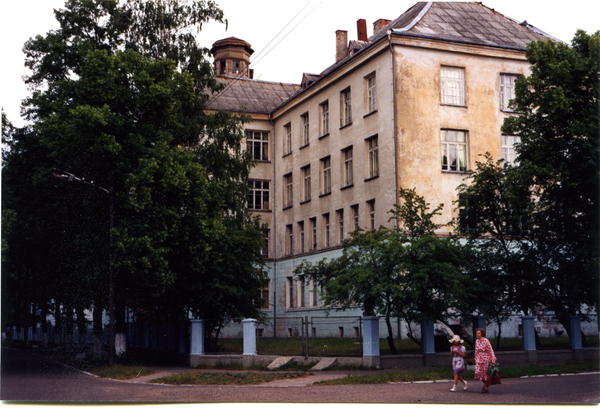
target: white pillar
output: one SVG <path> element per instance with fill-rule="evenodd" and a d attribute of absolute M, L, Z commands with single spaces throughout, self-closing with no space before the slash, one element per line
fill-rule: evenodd
<path fill-rule="evenodd" d="M 204 320 L 200 319 L 195 319 L 190 321 L 191 323 L 191 340 L 190 355 L 204 355 Z"/>
<path fill-rule="evenodd" d="M 242 321 L 243 325 L 243 355 L 257 355 L 256 340 L 256 319 L 245 319 Z"/>

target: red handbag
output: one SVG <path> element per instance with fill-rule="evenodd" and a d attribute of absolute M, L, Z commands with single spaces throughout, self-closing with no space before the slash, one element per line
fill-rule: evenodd
<path fill-rule="evenodd" d="M 502 384 L 501 381 L 501 376 L 499 370 L 497 373 L 497 376 L 490 376 L 490 379 L 489 384 L 492 385 L 498 384 Z"/>

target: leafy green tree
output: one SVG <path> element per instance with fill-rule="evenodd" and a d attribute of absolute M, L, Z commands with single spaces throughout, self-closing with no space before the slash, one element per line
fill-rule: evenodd
<path fill-rule="evenodd" d="M 585 314 L 584 306 L 598 308 L 599 232 L 599 194 L 600 84 L 598 74 L 600 70 L 600 32 L 591 35 L 579 30 L 569 45 L 552 41 L 532 42 L 527 46 L 527 58 L 531 65 L 531 75 L 517 79 L 515 99 L 511 103 L 511 108 L 520 113 L 506 119 L 502 129 L 504 133 L 520 136 L 521 142 L 516 146 L 518 166 L 514 170 L 516 183 L 526 186 L 531 193 L 531 243 L 526 252 L 527 267 L 535 270 L 539 278 L 540 302 L 555 313 L 567 329 L 566 316 Z"/>
<path fill-rule="evenodd" d="M 465 307 L 470 297 L 470 281 L 467 274 L 468 268 L 461 245 L 453 239 L 433 237 L 433 232 L 438 226 L 431 219 L 441 210 L 441 206 L 429 212 L 429 205 L 413 190 L 401 189 L 399 193 L 405 202 L 391 211 L 405 228 L 392 230 L 382 227 L 376 230 L 357 230 L 344 242 L 342 256 L 329 260 L 325 259 L 315 264 L 304 262 L 293 272 L 315 281 L 320 288 L 321 299 L 326 307 L 346 309 L 359 306 L 365 315 L 384 315 L 388 333 L 388 340 L 391 352 L 395 352 L 393 341 L 391 318 L 401 318 L 409 322 L 421 322 L 427 320 L 437 320 L 445 322 Z M 421 343 L 410 334 L 414 341 Z"/>
<path fill-rule="evenodd" d="M 193 32 L 209 20 L 223 21 L 223 13 L 213 2 L 197 1 L 182 3 L 172 0 L 158 2 L 69 0 L 64 9 L 54 12 L 62 27 L 25 43 L 26 63 L 34 73 L 25 81 L 36 90 L 24 103 L 25 114 L 35 125 L 20 131 L 18 142 L 9 149 L 11 159 L 2 175 L 10 178 L 14 205 L 8 206 L 27 227 L 33 230 L 36 222 L 48 225 L 30 243 L 47 243 L 43 265 L 53 271 L 48 277 L 50 294 L 69 309 L 85 307 L 108 292 L 108 196 L 93 184 L 109 190 L 115 201 L 112 256 L 117 311 L 129 306 L 157 319 L 173 322 L 191 315 L 222 322 L 235 317 L 257 317 L 260 313 L 254 305 L 265 276 L 261 254 L 263 226 L 250 218 L 245 201 L 248 194 L 247 176 L 253 163 L 249 154 L 242 152 L 243 120 L 224 113 L 209 116 L 202 111 L 209 95 L 220 89 L 213 78 L 211 64 L 204 57 L 208 50 L 197 45 Z M 67 183 L 48 177 L 55 166 L 83 178 L 87 184 Z M 32 244 L 13 249 L 25 261 Z M 19 207 L 28 194 L 40 197 L 29 206 Z M 63 290 L 77 289 L 78 296 L 60 297 Z M 117 313 L 117 331 L 123 331 L 123 316 Z M 38 183 L 24 182 L 24 192 L 17 188 L 24 177 Z M 38 208 L 49 208 L 43 215 Z"/>

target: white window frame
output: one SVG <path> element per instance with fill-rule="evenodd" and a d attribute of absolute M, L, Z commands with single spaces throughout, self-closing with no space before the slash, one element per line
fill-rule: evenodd
<path fill-rule="evenodd" d="M 283 199 L 283 207 L 286 208 L 291 207 L 293 204 L 293 180 L 292 173 L 290 173 L 283 176 L 284 180 L 284 187 L 285 187 Z"/>
<path fill-rule="evenodd" d="M 331 230 L 330 219 L 330 215 L 329 213 L 325 213 L 324 215 L 323 213 L 323 231 L 324 235 L 323 237 L 324 247 L 327 248 L 331 246 Z"/>
<path fill-rule="evenodd" d="M 307 112 L 301 115 L 302 127 L 302 147 L 307 146 L 309 143 L 310 128 L 309 117 L 309 113 Z"/>
<path fill-rule="evenodd" d="M 353 185 L 353 145 L 342 150 L 343 161 L 342 178 L 343 187 L 347 187 Z"/>
<path fill-rule="evenodd" d="M 469 165 L 468 132 L 464 130 L 442 129 L 441 132 L 441 157 L 442 171 L 447 172 L 465 172 L 469 170 Z M 463 163 L 461 167 L 461 158 Z"/>
<path fill-rule="evenodd" d="M 357 230 L 359 227 L 359 205 L 357 204 L 350 207 L 352 211 L 353 226 L 353 230 Z"/>
<path fill-rule="evenodd" d="M 367 201 L 368 228 L 371 230 L 375 230 L 375 199 Z"/>
<path fill-rule="evenodd" d="M 343 243 L 344 237 L 344 210 L 342 209 L 338 209 L 340 210 L 336 210 L 337 223 L 338 229 L 338 241 L 340 245 Z"/>
<path fill-rule="evenodd" d="M 515 95 L 515 79 L 521 74 L 516 74 L 500 73 L 500 108 L 502 111 L 513 112 L 513 110 L 509 108 L 509 104 L 510 100 L 514 99 Z"/>
<path fill-rule="evenodd" d="M 325 195 L 331 193 L 331 155 L 321 159 L 321 183 L 322 181 L 321 195 Z"/>
<path fill-rule="evenodd" d="M 310 165 L 308 165 L 302 168 L 301 169 L 303 182 L 302 185 L 302 201 L 305 202 L 310 200 L 311 198 L 311 172 Z"/>
<path fill-rule="evenodd" d="M 443 105 L 466 106 L 465 93 L 465 69 L 460 67 L 455 67 L 441 66 L 441 102 Z"/>
<path fill-rule="evenodd" d="M 284 150 L 283 154 L 286 155 L 291 153 L 292 151 L 292 130 L 291 123 L 289 123 L 283 126 L 284 132 Z"/>
<path fill-rule="evenodd" d="M 502 157 L 506 165 L 507 164 L 514 165 L 517 154 L 514 147 L 515 144 L 520 143 L 521 137 L 517 136 L 505 135 L 501 135 L 502 153 Z"/>
<path fill-rule="evenodd" d="M 376 74 L 372 74 L 372 75 L 366 78 L 367 100 L 367 114 L 377 111 L 377 97 Z"/>
<path fill-rule="evenodd" d="M 330 130 L 329 129 L 329 105 L 328 100 L 320 104 L 320 113 L 321 117 L 320 126 L 320 136 L 324 136 L 328 134 L 329 134 Z"/>
<path fill-rule="evenodd" d="M 368 160 L 367 178 L 369 179 L 374 177 L 379 176 L 379 166 L 378 143 L 378 136 L 374 136 L 366 139 L 367 144 Z"/>
<path fill-rule="evenodd" d="M 341 104 L 340 111 L 341 112 L 340 119 L 340 128 L 352 124 L 352 115 L 351 92 L 351 88 L 349 87 L 340 92 L 340 106 Z"/>

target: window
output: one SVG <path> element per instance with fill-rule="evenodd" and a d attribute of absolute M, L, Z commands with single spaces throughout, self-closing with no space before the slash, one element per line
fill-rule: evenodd
<path fill-rule="evenodd" d="M 501 135 L 502 143 L 502 157 L 506 164 L 514 164 L 516 156 L 516 152 L 514 146 L 515 144 L 520 143 L 520 136 L 515 136 Z"/>
<path fill-rule="evenodd" d="M 291 153 L 292 149 L 292 133 L 291 124 L 287 123 L 289 124 L 284 125 L 284 136 L 285 140 L 284 145 L 284 150 L 283 154 L 286 155 Z"/>
<path fill-rule="evenodd" d="M 323 195 L 331 193 L 331 161 L 330 157 L 325 157 L 327 158 L 321 159 L 322 184 L 321 193 Z"/>
<path fill-rule="evenodd" d="M 284 180 L 283 184 L 285 189 L 284 191 L 283 198 L 283 207 L 286 208 L 291 207 L 293 204 L 293 182 L 292 175 L 291 173 L 284 176 Z"/>
<path fill-rule="evenodd" d="M 305 279 L 303 275 L 301 275 L 298 279 L 298 289 L 299 307 L 305 307 Z"/>
<path fill-rule="evenodd" d="M 459 232 L 463 234 L 468 234 L 477 229 L 477 223 L 478 213 L 476 208 L 473 208 L 476 206 L 469 206 L 469 197 L 462 193 L 459 197 Z"/>
<path fill-rule="evenodd" d="M 263 287 L 259 290 L 259 294 L 260 302 L 258 306 L 262 309 L 269 309 L 270 307 L 269 303 L 270 289 L 270 280 L 266 280 Z"/>
<path fill-rule="evenodd" d="M 310 246 L 311 250 L 316 250 L 317 248 L 317 228 L 316 217 L 309 219 L 311 231 L 310 234 L 311 234 L 310 241 Z"/>
<path fill-rule="evenodd" d="M 220 61 L 220 74 L 226 74 L 226 61 Z"/>
<path fill-rule="evenodd" d="M 321 119 L 320 124 L 320 136 L 324 136 L 328 134 L 329 134 L 329 105 L 327 100 L 320 105 L 320 115 Z"/>
<path fill-rule="evenodd" d="M 263 232 L 263 238 L 264 246 L 262 249 L 262 255 L 266 258 L 268 258 L 269 252 L 269 238 L 270 230 L 267 230 Z"/>
<path fill-rule="evenodd" d="M 310 305 L 314 307 L 318 306 L 318 300 L 317 285 L 315 281 L 311 279 L 309 289 Z"/>
<path fill-rule="evenodd" d="M 376 77 L 377 76 L 373 75 L 367 78 L 367 113 L 371 113 L 377 110 L 376 86 Z"/>
<path fill-rule="evenodd" d="M 340 121 L 341 119 L 340 125 L 341 127 L 352 124 L 351 94 L 351 90 L 352 89 L 348 88 L 342 91 L 340 96 L 341 102 L 341 106 L 340 113 L 341 111 Z"/>
<path fill-rule="evenodd" d="M 359 208 L 358 204 L 351 206 L 352 215 L 353 225 L 353 230 L 357 230 L 359 227 Z"/>
<path fill-rule="evenodd" d="M 379 171 L 378 148 L 378 140 L 377 136 L 367 139 L 368 157 L 368 178 L 375 177 L 379 175 Z"/>
<path fill-rule="evenodd" d="M 309 144 L 309 115 L 310 114 L 306 113 L 302 115 L 301 114 L 302 128 L 302 137 L 303 135 L 302 142 L 302 146 L 305 146 Z"/>
<path fill-rule="evenodd" d="M 325 213 L 327 214 L 323 214 L 323 218 L 324 228 L 323 232 L 324 234 L 324 245 L 325 247 L 329 247 L 331 243 L 330 237 L 331 237 L 330 221 L 330 217 L 329 213 Z"/>
<path fill-rule="evenodd" d="M 464 89 L 465 81 L 464 68 L 441 67 L 441 103 L 447 105 L 452 105 L 465 106 L 465 94 Z"/>
<path fill-rule="evenodd" d="M 344 213 L 343 209 L 341 209 L 336 211 L 337 222 L 338 230 L 338 241 L 340 245 L 343 243 L 344 237 Z"/>
<path fill-rule="evenodd" d="M 368 228 L 372 230 L 376 229 L 375 228 L 375 200 L 369 200 L 371 201 L 367 201 L 367 208 L 368 224 Z"/>
<path fill-rule="evenodd" d="M 302 177 L 303 181 L 302 186 L 302 201 L 305 202 L 310 200 L 311 198 L 311 178 L 310 165 L 309 165 L 302 168 L 301 169 Z"/>
<path fill-rule="evenodd" d="M 343 164 L 342 175 L 342 187 L 347 187 L 353 185 L 353 147 L 348 147 L 342 151 Z"/>
<path fill-rule="evenodd" d="M 513 111 L 509 107 L 510 100 L 514 99 L 515 95 L 515 79 L 520 75 L 508 74 L 500 74 L 500 106 L 501 110 L 506 111 Z"/>
<path fill-rule="evenodd" d="M 286 282 L 286 289 L 287 295 L 286 304 L 287 308 L 295 308 L 296 306 L 294 302 L 294 297 L 295 299 L 294 292 L 294 284 L 293 277 L 287 277 Z"/>
<path fill-rule="evenodd" d="M 233 64 L 233 73 L 235 74 L 239 74 L 240 70 L 240 61 L 234 61 Z"/>
<path fill-rule="evenodd" d="M 252 154 L 254 160 L 259 161 L 269 161 L 269 136 L 268 132 L 252 131 L 246 131 L 247 139 L 247 148 Z"/>
<path fill-rule="evenodd" d="M 269 210 L 270 195 L 269 193 L 270 181 L 255 180 L 251 180 L 247 182 L 250 189 L 248 204 L 248 208 L 252 210 Z"/>
<path fill-rule="evenodd" d="M 299 241 L 299 245 L 300 253 L 302 253 L 306 252 L 305 243 L 304 221 L 300 221 L 299 223 L 298 221 Z"/>
<path fill-rule="evenodd" d="M 293 253 L 293 227 L 290 223 L 290 225 L 286 225 L 286 236 L 285 247 L 286 255 L 292 255 Z"/>
<path fill-rule="evenodd" d="M 442 158 L 442 171 L 458 171 L 463 172 L 467 170 L 467 136 L 465 131 L 451 130 L 441 130 Z"/>

